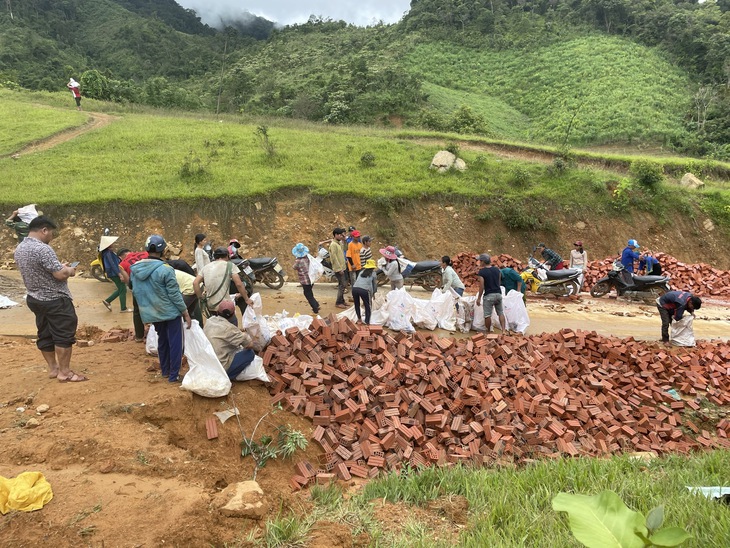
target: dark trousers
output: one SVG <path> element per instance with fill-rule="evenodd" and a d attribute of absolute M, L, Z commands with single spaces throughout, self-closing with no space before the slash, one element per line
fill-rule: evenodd
<path fill-rule="evenodd" d="M 336 301 L 336 305 L 345 304 L 344 294 L 347 289 L 347 275 L 345 271 L 340 272 L 335 274 L 338 284 L 338 291 Z"/>
<path fill-rule="evenodd" d="M 132 294 L 133 317 L 133 321 L 135 336 L 135 340 L 140 340 L 144 339 L 145 333 L 145 327 L 140 314 L 139 308 L 134 298 L 134 294 Z"/>
<path fill-rule="evenodd" d="M 313 292 L 313 284 L 308 285 L 302 285 L 304 295 L 312 309 L 315 314 L 319 312 L 320 306 L 318 302 L 315 298 Z"/>
<path fill-rule="evenodd" d="M 254 351 L 250 349 L 245 349 L 239 351 L 236 353 L 232 362 L 227 371 L 228 377 L 232 381 L 252 363 L 255 357 Z"/>
<path fill-rule="evenodd" d="M 669 342 L 669 329 L 671 324 L 672 316 L 672 311 L 657 305 L 660 315 L 662 323 L 661 329 L 662 339 L 663 342 Z"/>
<path fill-rule="evenodd" d="M 362 269 L 358 270 L 351 270 L 349 271 L 350 285 L 354 285 L 354 284 L 357 279 L 357 278 L 362 270 Z"/>
<path fill-rule="evenodd" d="M 70 348 L 76 341 L 75 337 L 78 321 L 72 299 L 64 296 L 50 301 L 41 301 L 27 295 L 26 302 L 27 306 L 35 315 L 37 331 L 37 348 L 43 352 L 54 352 L 56 347 L 63 348 Z"/>
<path fill-rule="evenodd" d="M 362 300 L 365 310 L 365 324 L 370 324 L 371 314 L 371 297 L 369 292 L 363 288 L 353 287 L 352 292 L 355 309 L 358 320 L 361 320 L 361 316 L 360 301 Z"/>
<path fill-rule="evenodd" d="M 175 382 L 178 377 L 181 365 L 184 348 L 184 339 L 183 324 L 181 316 L 171 320 L 160 322 L 156 322 L 153 324 L 158 335 L 158 354 L 162 375 L 168 377 L 169 382 Z"/>
<path fill-rule="evenodd" d="M 183 300 L 186 306 L 188 312 L 191 318 L 197 320 L 200 326 L 203 327 L 202 315 L 201 310 L 199 304 L 199 300 L 197 295 L 183 295 Z"/>

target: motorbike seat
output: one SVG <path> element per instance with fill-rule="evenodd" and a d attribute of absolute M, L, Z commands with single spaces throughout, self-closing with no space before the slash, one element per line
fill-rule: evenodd
<path fill-rule="evenodd" d="M 634 275 L 633 278 L 636 281 L 644 283 L 651 283 L 667 281 L 670 279 L 664 276 L 660 276 L 652 275 L 644 276 Z"/>
<path fill-rule="evenodd" d="M 412 275 L 437 269 L 440 269 L 441 264 L 440 261 L 430 260 L 432 261 L 421 261 L 416 263 L 411 272 L 411 276 Z"/>
<path fill-rule="evenodd" d="M 559 270 L 551 270 L 547 271 L 547 279 L 552 280 L 563 279 L 568 278 L 580 272 L 579 270 L 573 269 L 563 269 Z"/>
<path fill-rule="evenodd" d="M 259 258 L 251 258 L 248 260 L 251 267 L 255 269 L 262 268 L 268 265 L 277 259 L 270 257 L 261 257 Z"/>

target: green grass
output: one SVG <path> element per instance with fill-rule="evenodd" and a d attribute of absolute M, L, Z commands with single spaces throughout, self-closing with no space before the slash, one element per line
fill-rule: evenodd
<path fill-rule="evenodd" d="M 60 110 L 43 105 L 15 100 L 18 94 L 0 89 L 0 156 L 10 154 L 17 151 L 29 143 L 69 128 L 81 125 L 87 121 L 88 114 L 77 111 L 70 93 L 66 97 L 66 110 Z"/>
<path fill-rule="evenodd" d="M 689 107 L 689 81 L 686 74 L 653 50 L 620 38 L 592 35 L 533 49 L 499 51 L 467 48 L 444 42 L 427 43 L 416 46 L 407 56 L 412 71 L 431 83 L 504 102 L 530 118 L 532 130 L 531 139 L 557 143 L 562 142 L 572 114 L 578 112 L 571 135 L 572 143 L 596 143 L 639 140 L 661 141 L 683 131 L 682 120 Z M 474 102 L 473 108 L 487 117 L 489 110 Z M 513 139 L 520 138 L 519 133 L 504 135 Z"/>
<path fill-rule="evenodd" d="M 730 451 L 716 451 L 687 457 L 669 456 L 646 463 L 623 456 L 603 460 L 586 458 L 536 462 L 520 469 L 504 468 L 493 469 L 460 467 L 424 469 L 418 472 L 411 470 L 404 474 L 392 474 L 368 483 L 361 492 L 346 502 L 335 512 L 327 505 L 327 519 L 338 519 L 351 525 L 353 532 L 366 530 L 379 546 L 403 546 L 403 535 L 394 536 L 382 530 L 373 518 L 371 503 L 374 499 L 425 506 L 429 501 L 452 495 L 465 496 L 469 503 L 469 522 L 459 535 L 459 546 L 476 547 L 576 547 L 581 545 L 571 536 L 566 517 L 552 511 L 551 499 L 561 491 L 584 494 L 596 494 L 604 490 L 613 490 L 633 509 L 646 514 L 657 505 L 665 504 L 665 526 L 684 526 L 693 537 L 685 547 L 725 547 L 730 536 L 730 514 L 726 506 L 689 492 L 685 486 L 727 485 L 727 472 L 730 468 Z M 416 544 L 424 546 L 439 545 L 432 538 L 429 542 L 429 523 L 409 522 L 406 528 L 414 537 Z"/>

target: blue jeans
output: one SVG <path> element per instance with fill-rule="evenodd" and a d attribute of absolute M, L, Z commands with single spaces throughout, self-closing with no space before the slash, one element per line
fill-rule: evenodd
<path fill-rule="evenodd" d="M 180 370 L 184 348 L 184 339 L 183 324 L 181 316 L 174 319 L 161 322 L 156 322 L 153 324 L 158 335 L 158 354 L 162 375 L 168 377 L 169 382 L 173 382 L 177 381 Z"/>
<path fill-rule="evenodd" d="M 245 349 L 239 351 L 236 353 L 232 362 L 227 371 L 228 378 L 232 381 L 252 363 L 255 357 L 254 351 L 250 349 Z"/>

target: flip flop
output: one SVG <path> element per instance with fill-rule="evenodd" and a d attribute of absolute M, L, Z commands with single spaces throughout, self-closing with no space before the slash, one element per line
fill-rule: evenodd
<path fill-rule="evenodd" d="M 72 376 L 64 379 L 59 378 L 58 381 L 61 383 L 65 383 L 70 382 L 72 383 L 88 381 L 89 380 L 87 377 L 72 372 Z"/>

